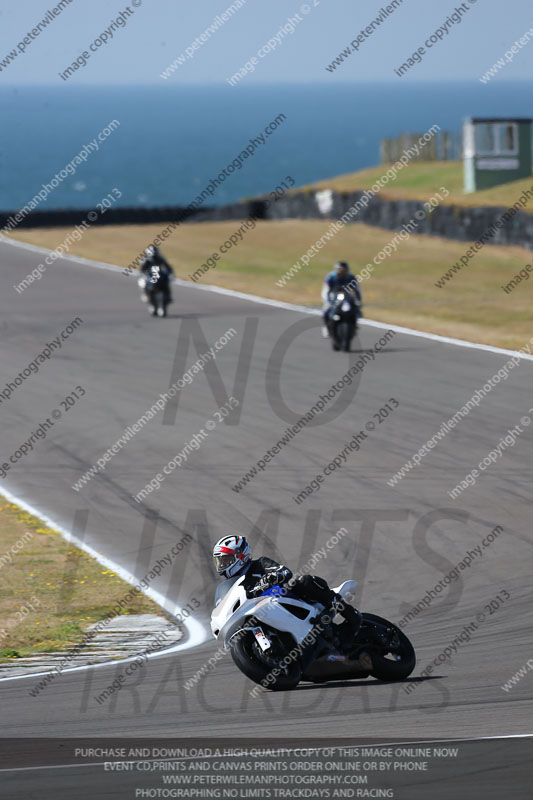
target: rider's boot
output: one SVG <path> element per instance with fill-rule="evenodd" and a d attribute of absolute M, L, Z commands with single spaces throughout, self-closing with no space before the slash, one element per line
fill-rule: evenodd
<path fill-rule="evenodd" d="M 330 332 L 329 334 L 328 319 L 328 311 L 324 311 L 326 312 L 323 312 L 322 327 L 322 335 L 325 339 L 329 338 Z"/>
<path fill-rule="evenodd" d="M 338 613 L 344 620 L 339 627 L 340 649 L 342 653 L 349 655 L 354 649 L 356 645 L 354 641 L 361 628 L 362 616 L 361 612 L 356 609 L 343 599 L 341 595 L 336 594 L 331 605 L 331 612 L 333 615 Z"/>

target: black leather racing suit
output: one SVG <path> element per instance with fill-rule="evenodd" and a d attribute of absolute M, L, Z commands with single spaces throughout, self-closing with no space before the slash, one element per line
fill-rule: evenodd
<path fill-rule="evenodd" d="M 246 571 L 243 585 L 248 595 L 253 596 L 252 592 L 260 581 L 267 576 L 271 586 L 278 584 L 283 585 L 292 578 L 292 573 L 290 569 L 282 565 L 267 557 L 261 557 L 250 562 Z"/>
<path fill-rule="evenodd" d="M 156 256 L 149 258 L 145 256 L 140 266 L 140 271 L 147 280 L 147 289 L 149 290 L 151 284 L 159 283 L 165 294 L 167 302 L 171 303 L 173 300 L 170 286 L 174 273 L 172 268 L 163 256 Z"/>
<path fill-rule="evenodd" d="M 254 590 L 264 590 L 266 582 L 271 586 L 277 585 L 286 586 L 304 601 L 312 603 L 320 603 L 326 607 L 326 612 L 333 608 L 344 618 L 342 638 L 350 642 L 359 630 L 361 617 L 359 612 L 346 602 L 330 588 L 325 580 L 317 576 L 307 575 L 299 575 L 295 578 L 289 568 L 276 562 L 268 557 L 262 557 L 251 561 L 246 571 L 243 586 L 250 597 L 254 597 Z"/>

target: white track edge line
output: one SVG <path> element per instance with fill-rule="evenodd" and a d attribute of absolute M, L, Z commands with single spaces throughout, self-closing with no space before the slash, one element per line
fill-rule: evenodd
<path fill-rule="evenodd" d="M 401 334 L 415 336 L 438 342 L 492 353 L 503 356 L 505 355 L 533 361 L 533 354 L 525 354 L 520 352 L 435 334 L 395 325 L 383 323 L 367 319 L 361 319 L 360 324 L 383 329 L 389 329 Z M 174 283 L 181 286 L 217 293 L 261 304 L 313 315 L 321 315 L 321 310 L 288 303 L 207 284 L 200 284 L 175 278 Z M 89 266 L 118 273 L 125 268 L 103 262 L 93 261 L 82 257 L 62 254 L 60 258 Z M 0 241 L 35 252 L 47 253 L 54 252 L 28 243 L 2 238 Z"/>
<path fill-rule="evenodd" d="M 102 565 L 113 570 L 122 580 L 133 586 L 139 583 L 138 579 L 125 569 L 70 533 L 63 527 L 42 512 L 11 493 L 7 489 L 1 488 L 0 493 L 10 502 L 19 506 L 28 512 L 44 521 L 47 525 L 59 531 L 65 540 L 74 544 Z M 196 647 L 206 641 L 207 635 L 203 626 L 193 618 L 183 621 L 188 635 L 185 642 L 151 653 L 145 653 L 147 659 L 156 658 Z M 60 673 L 73 672 L 131 662 L 139 657 L 139 653 L 123 659 L 114 659 L 99 663 L 63 668 Z M 143 593 L 172 615 L 179 609 L 178 605 L 155 590 L 148 587 Z M 43 676 L 55 673 L 55 668 L 42 672 L 35 672 L 5 677 L 0 677 L 0 682 L 10 681 Z"/>

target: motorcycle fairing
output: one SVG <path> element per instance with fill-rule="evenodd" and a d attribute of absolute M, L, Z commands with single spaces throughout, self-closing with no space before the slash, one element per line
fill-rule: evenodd
<path fill-rule="evenodd" d="M 244 575 L 232 587 L 214 609 L 211 620 L 211 626 L 214 636 L 222 637 L 225 644 L 243 627 L 253 627 L 247 624 L 251 617 L 258 621 L 252 624 L 269 625 L 277 630 L 291 634 L 298 645 L 310 632 L 315 625 L 310 621 L 316 614 L 317 608 L 323 608 L 319 604 L 315 605 L 299 599 L 290 593 L 280 595 L 280 587 L 273 587 L 267 590 L 258 598 L 247 598 L 242 582 Z M 298 609 L 298 616 L 288 608 Z"/>

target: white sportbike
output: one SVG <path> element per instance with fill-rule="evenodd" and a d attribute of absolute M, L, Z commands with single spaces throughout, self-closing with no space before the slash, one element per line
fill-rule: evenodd
<path fill-rule="evenodd" d="M 318 683 L 328 681 L 372 676 L 385 681 L 402 680 L 411 674 L 416 664 L 415 652 L 409 640 L 399 628 L 385 619 L 371 614 L 363 614 L 361 627 L 353 642 L 343 643 L 339 624 L 326 615 L 324 605 L 308 603 L 286 588 L 275 586 L 264 591 L 258 598 L 248 598 L 243 585 L 244 575 L 227 580 L 218 586 L 211 621 L 211 628 L 214 636 L 223 640 L 225 648 L 229 650 L 236 666 L 253 681 L 271 690 L 292 689 L 302 680 Z M 354 601 L 357 581 L 346 581 L 334 589 L 348 604 Z"/>

